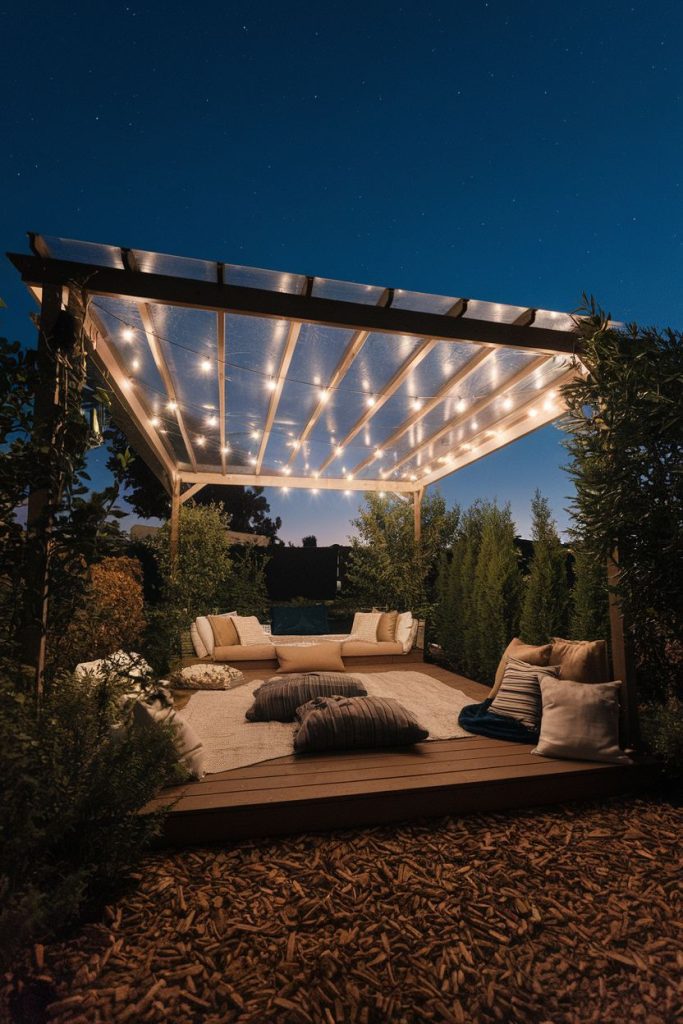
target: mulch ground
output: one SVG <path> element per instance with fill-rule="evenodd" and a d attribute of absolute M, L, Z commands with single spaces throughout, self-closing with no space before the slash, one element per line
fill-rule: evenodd
<path fill-rule="evenodd" d="M 105 912 L 103 923 L 87 925 L 75 938 L 36 949 L 14 974 L 4 976 L 4 998 L 22 988 L 50 1001 L 44 1017 L 35 1010 L 22 1019 L 68 1024 L 165 1022 L 215 1024 L 376 1024 L 534 1022 L 670 1024 L 682 1014 L 683 940 L 680 901 L 680 842 L 683 813 L 670 803 L 652 798 L 465 818 L 238 844 L 228 849 L 203 849 L 149 855 L 142 866 L 133 891 Z"/>

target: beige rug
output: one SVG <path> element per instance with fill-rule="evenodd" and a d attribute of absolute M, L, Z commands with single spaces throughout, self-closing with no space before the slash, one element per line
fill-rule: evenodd
<path fill-rule="evenodd" d="M 258 680 L 229 691 L 202 691 L 194 693 L 186 707 L 177 714 L 191 725 L 203 742 L 206 752 L 206 772 L 210 774 L 246 766 L 290 754 L 293 750 L 293 724 L 270 722 L 247 722 L 244 715 L 253 702 L 253 694 L 263 680 Z M 422 726 L 429 731 L 428 741 L 465 737 L 471 735 L 458 725 L 458 714 L 463 707 L 474 702 L 472 698 L 423 673 L 400 670 L 375 674 L 351 673 L 363 682 L 369 695 L 395 698 L 413 713 Z"/>

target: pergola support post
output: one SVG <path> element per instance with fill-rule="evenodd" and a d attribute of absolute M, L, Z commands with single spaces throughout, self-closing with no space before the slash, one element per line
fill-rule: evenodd
<path fill-rule="evenodd" d="M 630 640 L 625 625 L 618 589 L 620 575 L 618 550 L 616 548 L 607 563 L 607 574 L 613 678 L 623 682 L 620 694 L 621 706 L 621 746 L 626 747 L 637 747 L 640 741 L 637 702 L 635 660 Z"/>
<path fill-rule="evenodd" d="M 179 476 L 175 476 L 173 480 L 171 494 L 170 538 L 170 554 L 171 572 L 174 576 L 177 567 L 178 557 L 180 524 L 181 486 L 181 482 Z"/>
<path fill-rule="evenodd" d="M 424 492 L 424 488 L 419 488 L 413 492 L 414 531 L 414 538 L 416 545 L 420 543 L 421 539 L 421 522 L 422 500 Z"/>
<path fill-rule="evenodd" d="M 84 310 L 80 294 L 69 289 L 68 310 L 63 310 L 63 287 L 46 285 L 42 291 L 36 358 L 38 380 L 33 410 L 32 443 L 37 454 L 35 472 L 28 494 L 24 569 L 25 597 L 22 613 L 22 625 L 19 637 L 23 662 L 33 667 L 36 701 L 40 704 L 44 690 L 49 602 L 50 565 L 52 556 L 54 522 L 64 483 L 64 471 L 60 466 L 64 443 L 63 417 L 67 400 L 79 399 L 85 379 L 85 350 L 79 353 L 78 346 L 82 333 Z M 73 361 L 82 358 L 81 367 L 75 367 Z"/>

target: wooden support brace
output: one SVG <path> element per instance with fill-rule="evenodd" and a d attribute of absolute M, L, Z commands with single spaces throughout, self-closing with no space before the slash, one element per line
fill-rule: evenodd
<path fill-rule="evenodd" d="M 613 678 L 622 682 L 620 694 L 621 708 L 620 739 L 622 747 L 638 747 L 640 740 L 637 700 L 635 663 L 631 643 L 626 629 L 618 591 L 620 573 L 618 552 L 616 548 L 608 562 L 607 571 Z"/>

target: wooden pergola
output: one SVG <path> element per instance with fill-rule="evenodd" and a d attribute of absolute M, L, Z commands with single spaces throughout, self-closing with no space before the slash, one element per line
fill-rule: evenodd
<path fill-rule="evenodd" d="M 89 362 L 112 394 L 112 416 L 171 495 L 172 536 L 177 544 L 179 506 L 207 484 L 396 493 L 414 502 L 416 537 L 420 532 L 420 507 L 424 488 L 555 420 L 565 412 L 558 388 L 582 371 L 575 318 L 562 312 L 360 284 L 32 234 L 29 254 L 7 254 L 40 305 L 39 349 L 44 348 L 61 309 L 73 309 L 86 336 Z M 615 672 L 627 676 L 620 617 L 615 607 L 613 618 Z"/>

